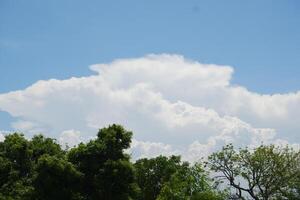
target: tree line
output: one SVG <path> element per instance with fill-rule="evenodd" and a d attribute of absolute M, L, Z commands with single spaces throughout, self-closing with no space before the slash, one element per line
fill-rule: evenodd
<path fill-rule="evenodd" d="M 293 200 L 300 199 L 300 152 L 289 147 L 277 147 L 273 145 L 263 145 L 251 150 L 245 148 L 237 150 L 230 144 L 224 147 L 219 151 L 211 154 L 207 159 L 192 164 L 181 160 L 180 156 L 160 156 L 153 158 L 143 158 L 133 162 L 125 150 L 130 147 L 133 132 L 127 131 L 121 125 L 113 125 L 100 129 L 96 138 L 86 143 L 81 143 L 71 149 L 64 149 L 53 139 L 38 134 L 29 140 L 19 133 L 13 133 L 5 136 L 5 140 L 0 143 L 0 200 L 215 200 L 238 199 L 253 199 L 257 200 L 286 199 Z"/>

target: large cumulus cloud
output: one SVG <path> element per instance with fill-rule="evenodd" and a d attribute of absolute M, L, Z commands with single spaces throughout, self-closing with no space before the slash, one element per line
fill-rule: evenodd
<path fill-rule="evenodd" d="M 182 154 L 186 160 L 194 160 L 209 153 L 224 144 L 230 142 L 240 145 L 258 145 L 262 142 L 284 144 L 288 142 L 299 143 L 300 139 L 296 132 L 300 127 L 300 113 L 297 109 L 300 105 L 300 92 L 285 94 L 260 94 L 252 92 L 241 86 L 230 84 L 234 69 L 229 66 L 209 65 L 185 59 L 180 55 L 149 55 L 141 58 L 131 59 L 120 59 L 108 64 L 99 64 L 91 66 L 96 75 L 62 80 L 52 80 L 40 81 L 25 89 L 0 95 L 0 110 L 8 112 L 17 119 L 11 124 L 14 129 L 23 131 L 29 135 L 34 133 L 41 132 L 60 139 L 62 143 L 70 140 L 73 145 L 77 141 L 83 141 L 95 135 L 97 129 L 112 123 L 120 123 L 135 132 L 132 152 L 135 157 L 144 156 L 154 156 L 161 153 L 170 154 Z"/>

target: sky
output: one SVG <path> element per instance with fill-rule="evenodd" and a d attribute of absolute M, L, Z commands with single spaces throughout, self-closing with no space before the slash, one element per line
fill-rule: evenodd
<path fill-rule="evenodd" d="M 141 155 L 148 155 L 152 152 L 178 153 L 195 157 L 185 157 L 192 160 L 204 149 L 208 152 L 229 141 L 247 145 L 255 145 L 261 142 L 300 144 L 300 138 L 297 134 L 299 128 L 300 112 L 296 110 L 300 104 L 300 2 L 295 0 L 281 1 L 175 1 L 161 0 L 147 1 L 109 1 L 55 0 L 51 1 L 25 0 L 0 1 L 0 129 L 4 133 L 14 130 L 25 132 L 28 136 L 40 131 L 64 141 L 75 143 L 92 137 L 96 129 L 111 123 L 121 123 L 136 133 L 133 145 Z"/>

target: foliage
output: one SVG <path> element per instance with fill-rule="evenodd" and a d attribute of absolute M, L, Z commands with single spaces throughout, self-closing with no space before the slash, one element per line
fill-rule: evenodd
<path fill-rule="evenodd" d="M 30 199 L 30 194 L 33 189 L 30 183 L 30 179 L 32 167 L 31 162 L 32 151 L 30 148 L 30 143 L 26 140 L 22 134 L 15 133 L 10 135 L 6 136 L 4 142 L 0 142 L 0 195 L 0 199 Z"/>
<path fill-rule="evenodd" d="M 184 200 L 191 199 L 195 200 L 199 199 L 222 200 L 224 195 L 223 195 L 215 190 L 211 180 L 209 179 L 208 175 L 203 168 L 201 164 L 197 163 L 191 167 L 187 162 L 182 167 L 177 170 L 171 177 L 169 181 L 165 183 L 159 195 L 158 200 L 166 200 L 170 199 L 175 200 Z"/>
<path fill-rule="evenodd" d="M 158 157 L 149 159 L 145 158 L 136 161 L 135 166 L 136 171 L 137 183 L 141 191 L 140 195 L 138 199 L 145 200 L 155 200 L 158 196 L 164 184 L 169 181 L 172 175 L 182 166 L 181 164 L 180 157 L 176 156 L 172 156 L 168 158 L 163 156 Z"/>
<path fill-rule="evenodd" d="M 68 158 L 83 175 L 83 185 L 82 185 L 84 197 L 87 199 L 114 199 L 116 200 L 121 199 L 123 200 L 133 198 L 137 189 L 135 184 L 135 180 L 133 167 L 129 160 L 129 156 L 123 152 L 130 146 L 132 132 L 126 131 L 121 125 L 114 125 L 101 129 L 98 133 L 98 137 L 94 140 L 92 140 L 86 144 L 81 144 L 76 148 L 71 149 L 68 154 Z"/>
<path fill-rule="evenodd" d="M 278 199 L 300 200 L 300 152 L 287 147 L 281 148 L 270 145 L 263 145 L 251 150 L 247 148 L 237 150 L 231 145 L 227 145 L 220 151 L 216 152 L 209 156 L 207 162 L 191 164 L 187 162 L 183 162 L 179 156 L 159 156 L 155 158 L 142 158 L 133 163 L 124 151 L 130 147 L 132 132 L 126 130 L 121 126 L 115 124 L 99 130 L 96 138 L 86 143 L 82 143 L 70 149 L 63 150 L 56 140 L 38 134 L 28 141 L 23 134 L 15 133 L 6 136 L 4 141 L 0 143 L 0 200 L 94 200 L 98 199 L 105 200 L 212 200 L 239 199 L 246 199 L 265 200 Z M 230 197 L 225 183 L 227 183 L 233 193 Z M 211 172 L 217 175 L 213 181 Z"/>
<path fill-rule="evenodd" d="M 59 144 L 57 144 L 55 140 L 50 138 L 46 138 L 42 135 L 37 135 L 33 137 L 30 142 L 30 148 L 32 151 L 32 160 L 36 162 L 37 162 L 39 158 L 43 155 L 47 154 L 47 155 L 60 157 L 64 156 L 64 152 L 61 148 Z"/>
<path fill-rule="evenodd" d="M 33 185 L 35 189 L 34 198 L 41 200 L 50 200 L 54 199 L 59 200 L 70 199 L 81 199 L 78 191 L 80 190 L 80 185 L 82 174 L 76 170 L 74 166 L 69 162 L 62 158 L 55 157 L 46 154 L 39 158 L 36 168 L 36 174 L 33 180 Z"/>
<path fill-rule="evenodd" d="M 290 148 L 280 148 L 273 145 L 266 146 L 262 145 L 252 151 L 247 148 L 235 151 L 233 145 L 226 145 L 221 151 L 214 153 L 209 157 L 209 161 L 207 163 L 211 170 L 222 173 L 218 178 L 227 180 L 230 186 L 237 190 L 236 195 L 239 198 L 244 198 L 246 193 L 254 199 L 258 200 L 263 199 L 263 200 L 272 199 L 285 199 L 288 194 L 295 190 L 289 186 L 296 181 L 297 175 L 299 176 L 300 160 L 300 153 Z"/>

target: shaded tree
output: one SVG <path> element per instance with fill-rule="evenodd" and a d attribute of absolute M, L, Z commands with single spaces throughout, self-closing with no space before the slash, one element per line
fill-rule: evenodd
<path fill-rule="evenodd" d="M 34 190 L 32 183 L 32 178 L 36 168 L 36 163 L 39 157 L 45 154 L 54 155 L 58 155 L 63 156 L 63 152 L 58 144 L 52 139 L 43 137 L 42 135 L 34 136 L 31 141 L 26 139 L 23 134 L 14 133 L 6 136 L 4 141 L 0 143 L 0 198 L 7 199 L 15 199 L 13 200 L 22 199 L 33 199 L 32 194 Z"/>
<path fill-rule="evenodd" d="M 80 186 L 82 175 L 79 171 L 76 170 L 72 163 L 68 162 L 63 158 L 59 158 L 55 156 L 51 156 L 46 154 L 39 158 L 36 168 L 36 174 L 33 180 L 33 185 L 35 189 L 34 194 L 34 199 L 43 200 L 54 200 L 52 199 L 61 200 L 77 200 L 82 198 L 79 192 L 80 190 Z"/>
<path fill-rule="evenodd" d="M 16 133 L 14 133 L 6 136 L 4 141 L 0 143 L 0 199 L 12 199 L 16 200 L 21 199 L 30 199 L 30 194 L 33 189 L 31 185 L 31 172 L 32 168 L 31 161 L 32 151 L 29 146 L 29 142 L 24 138 L 24 135 Z"/>
<path fill-rule="evenodd" d="M 31 162 L 32 150 L 30 149 L 30 145 L 29 141 L 25 139 L 23 134 L 14 133 L 6 136 L 4 141 L 0 143 L 0 156 L 5 158 L 11 162 L 12 166 L 12 168 L 18 172 L 20 176 L 28 176 L 31 169 Z"/>

